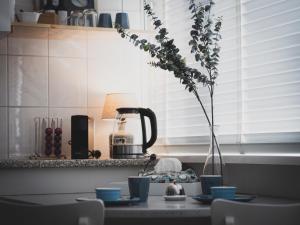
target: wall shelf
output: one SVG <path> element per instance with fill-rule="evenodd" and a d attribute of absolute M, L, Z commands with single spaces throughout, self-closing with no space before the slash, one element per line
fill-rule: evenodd
<path fill-rule="evenodd" d="M 79 30 L 96 31 L 115 32 L 116 32 L 116 30 L 115 28 L 111 28 L 93 27 L 75 26 L 67 25 L 49 24 L 44 24 L 36 23 L 38 24 L 30 23 L 26 23 L 14 22 L 12 25 L 12 27 L 24 27 L 43 28 L 60 29 Z M 153 32 L 151 31 L 143 30 L 139 30 L 129 29 L 130 33 L 146 34 L 150 34 Z"/>

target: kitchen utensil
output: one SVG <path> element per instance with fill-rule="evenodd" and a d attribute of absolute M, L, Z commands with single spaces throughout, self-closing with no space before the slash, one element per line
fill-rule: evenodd
<path fill-rule="evenodd" d="M 110 152 L 111 158 L 143 158 L 146 153 L 148 148 L 152 146 L 155 142 L 157 138 L 157 125 L 155 113 L 151 109 L 141 108 L 118 108 L 114 126 L 113 132 L 110 136 Z M 151 136 L 148 142 L 147 139 L 145 117 L 149 118 L 151 130 Z"/>
<path fill-rule="evenodd" d="M 83 14 L 82 12 L 78 11 L 72 11 L 70 17 L 70 25 L 77 26 L 82 26 L 84 25 Z"/>
<path fill-rule="evenodd" d="M 98 16 L 96 10 L 92 9 L 87 9 L 83 11 L 83 22 L 84 26 L 89 27 L 95 27 L 97 26 L 97 22 Z"/>

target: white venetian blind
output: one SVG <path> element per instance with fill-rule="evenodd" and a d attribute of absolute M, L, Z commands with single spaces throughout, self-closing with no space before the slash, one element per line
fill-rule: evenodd
<path fill-rule="evenodd" d="M 215 5 L 213 13 L 217 16 L 223 16 L 223 20 L 221 32 L 222 36 L 219 70 L 215 95 L 215 108 L 216 124 L 220 125 L 219 138 L 219 143 L 269 143 L 300 142 L 300 0 L 215 0 Z M 171 73 L 167 73 L 166 80 L 158 82 L 166 87 L 159 85 L 159 89 L 154 96 L 157 100 L 154 104 L 158 110 L 160 119 L 160 137 L 168 144 L 199 144 L 208 142 L 208 125 L 200 106 L 194 96 L 186 90 Z M 199 68 L 190 52 L 188 44 L 190 37 L 189 33 L 192 25 L 191 15 L 188 9 L 189 0 L 165 0 L 165 23 L 170 33 L 169 36 L 175 38 L 175 44 L 179 47 L 189 66 Z M 199 92 L 210 114 L 208 92 L 205 87 L 201 87 Z"/>
<path fill-rule="evenodd" d="M 300 142 L 300 32 L 300 0 L 242 0 L 242 5 L 241 9 L 242 33 L 242 99 L 243 118 L 242 129 L 242 141 L 246 143 L 294 142 Z"/>
<path fill-rule="evenodd" d="M 239 38 L 240 32 L 239 23 L 237 22 L 238 10 L 235 0 L 218 0 L 214 12 L 218 16 L 223 15 L 221 50 L 221 61 L 219 67 L 219 74 L 215 94 L 215 114 L 216 124 L 220 125 L 219 133 L 220 137 L 219 141 L 223 143 L 235 143 L 239 141 L 240 127 L 240 102 L 241 98 L 239 94 L 240 82 L 239 78 L 240 70 L 240 43 Z M 166 124 L 165 137 L 168 144 L 191 144 L 208 143 L 209 139 L 209 132 L 208 125 L 201 108 L 194 95 L 185 90 L 183 85 L 179 83 L 179 80 L 175 78 L 173 74 L 167 73 L 166 107 L 164 108 L 166 116 Z M 188 9 L 189 5 L 189 1 L 185 0 L 166 0 L 165 9 L 165 15 L 166 25 L 170 33 L 169 36 L 175 38 L 175 43 L 180 50 L 180 54 L 186 58 L 187 65 L 194 68 L 200 68 L 200 64 L 195 62 L 194 57 L 190 52 L 190 47 L 187 43 L 191 40 L 190 33 L 191 27 L 194 22 L 190 19 L 192 15 Z M 199 93 L 210 115 L 209 98 L 209 93 L 207 87 L 200 87 Z"/>

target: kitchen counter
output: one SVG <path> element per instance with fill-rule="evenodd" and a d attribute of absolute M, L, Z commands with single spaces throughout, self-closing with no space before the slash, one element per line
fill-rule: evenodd
<path fill-rule="evenodd" d="M 119 168 L 124 167 L 142 167 L 146 164 L 147 160 L 143 159 L 111 159 L 107 160 L 89 159 L 64 160 L 16 160 L 10 159 L 8 160 L 0 160 L 0 169 L 19 168 L 92 168 L 115 167 Z M 156 163 L 153 162 L 148 165 L 152 166 Z"/>

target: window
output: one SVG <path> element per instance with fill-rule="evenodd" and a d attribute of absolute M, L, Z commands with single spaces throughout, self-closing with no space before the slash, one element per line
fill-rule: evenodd
<path fill-rule="evenodd" d="M 224 144 L 247 143 L 269 143 L 300 142 L 300 1 L 296 0 L 215 0 L 216 5 L 213 13 L 218 16 L 223 16 L 220 64 L 215 97 L 215 106 L 216 124 L 220 124 L 219 135 L 219 142 Z M 196 144 L 208 143 L 209 137 L 208 126 L 199 104 L 191 93 L 187 92 L 177 79 L 171 73 L 166 76 L 164 81 L 160 76 L 160 84 L 166 84 L 165 88 L 159 87 L 153 96 L 153 105 L 158 115 L 160 139 L 167 145 Z M 186 57 L 187 65 L 194 67 L 198 66 L 193 59 L 188 44 L 190 38 L 189 33 L 192 22 L 188 6 L 189 1 L 183 0 L 165 0 L 165 23 L 170 33 L 170 37 L 174 37 L 176 45 L 180 48 L 182 55 Z M 205 87 L 201 87 L 199 92 L 208 107 L 208 92 Z"/>

